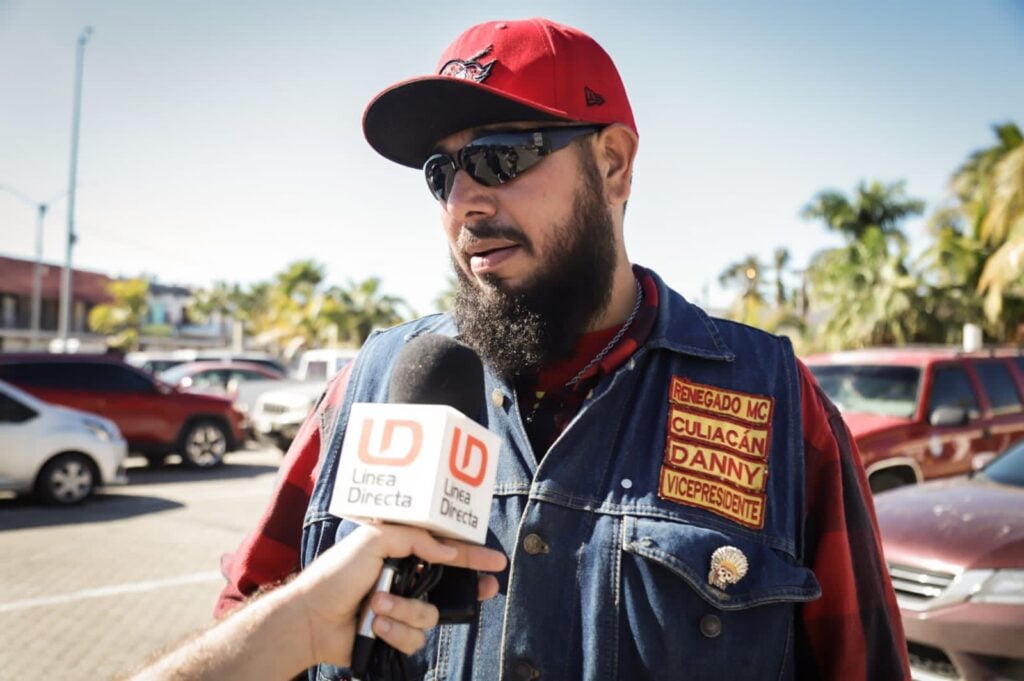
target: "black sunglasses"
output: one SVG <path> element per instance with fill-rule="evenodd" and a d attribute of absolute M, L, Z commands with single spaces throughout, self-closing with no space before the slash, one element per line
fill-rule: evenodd
<path fill-rule="evenodd" d="M 603 126 L 558 127 L 530 130 L 502 132 L 483 136 L 473 140 L 454 154 L 437 153 L 429 157 L 423 167 L 429 189 L 436 199 L 446 201 L 452 188 L 456 172 L 463 169 L 473 180 L 491 188 L 509 182 L 536 165 L 546 156 L 567 146 L 570 142 L 578 137 L 600 131 Z"/>

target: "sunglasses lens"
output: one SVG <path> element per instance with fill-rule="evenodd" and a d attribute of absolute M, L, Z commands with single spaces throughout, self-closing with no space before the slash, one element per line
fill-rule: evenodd
<path fill-rule="evenodd" d="M 446 200 L 450 192 L 454 180 L 455 168 L 451 158 L 443 154 L 436 154 L 428 159 L 424 166 L 424 171 L 428 187 L 435 198 L 439 200 Z"/>
<path fill-rule="evenodd" d="M 520 144 L 482 144 L 468 146 L 461 153 L 462 166 L 475 181 L 490 187 L 496 186 L 510 181 L 538 163 L 541 157 L 535 148 Z"/>

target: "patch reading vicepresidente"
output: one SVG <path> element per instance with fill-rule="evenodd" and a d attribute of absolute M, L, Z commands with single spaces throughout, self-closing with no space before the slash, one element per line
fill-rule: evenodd
<path fill-rule="evenodd" d="M 694 383 L 673 375 L 670 386 L 665 456 L 660 473 L 659 496 L 664 499 L 703 509 L 749 527 L 761 529 L 764 524 L 769 449 L 774 398 Z"/>

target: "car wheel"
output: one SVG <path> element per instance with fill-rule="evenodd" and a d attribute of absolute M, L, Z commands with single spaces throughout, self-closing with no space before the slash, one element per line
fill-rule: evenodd
<path fill-rule="evenodd" d="M 47 463 L 42 470 L 37 481 L 36 493 L 45 503 L 64 505 L 78 504 L 92 493 L 96 485 L 96 477 L 92 464 L 87 457 L 80 454 L 68 453 L 59 455 Z"/>
<path fill-rule="evenodd" d="M 202 420 L 190 424 L 186 429 L 182 439 L 180 455 L 187 466 L 198 468 L 212 468 L 220 465 L 228 449 L 228 435 L 226 429 L 220 424 L 214 421 Z"/>

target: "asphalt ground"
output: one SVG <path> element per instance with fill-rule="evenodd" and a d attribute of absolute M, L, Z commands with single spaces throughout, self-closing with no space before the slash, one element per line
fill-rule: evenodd
<path fill-rule="evenodd" d="M 209 624 L 214 602 L 224 582 L 219 570 L 220 555 L 234 550 L 256 521 L 271 493 L 282 455 L 274 449 L 253 449 L 229 454 L 223 467 L 209 471 L 194 471 L 175 465 L 173 457 L 166 466 L 151 469 L 142 458 L 128 458 L 128 484 L 107 489 L 73 509 L 46 507 L 12 495 L 0 496 L 0 679 L 57 679 L 90 681 L 121 678 L 161 650 Z"/>

